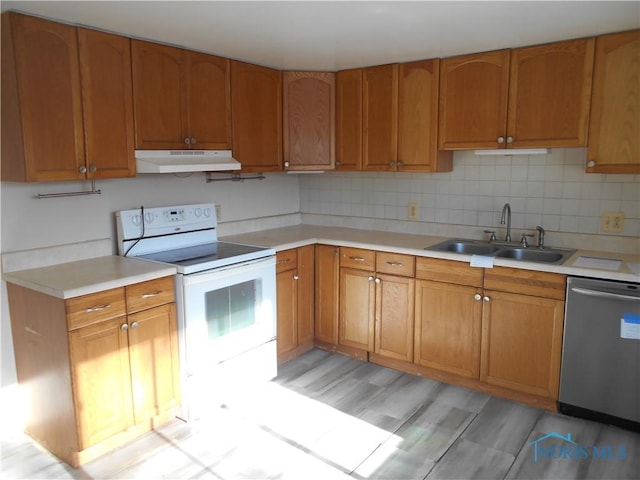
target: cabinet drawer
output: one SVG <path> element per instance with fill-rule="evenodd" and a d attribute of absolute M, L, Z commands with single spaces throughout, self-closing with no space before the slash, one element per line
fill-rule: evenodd
<path fill-rule="evenodd" d="M 414 277 L 415 273 L 415 257 L 410 255 L 400 254 L 385 252 L 376 252 L 376 272 L 381 273 L 391 274 L 409 277 Z"/>
<path fill-rule="evenodd" d="M 125 288 L 118 288 L 78 297 L 66 300 L 66 309 L 68 330 L 73 330 L 78 328 L 121 316 L 126 315 L 125 302 Z"/>
<path fill-rule="evenodd" d="M 442 259 L 419 257 L 416 260 L 416 278 L 477 287 L 482 287 L 483 275 L 483 269 L 480 268 L 470 267 L 468 263 Z"/>
<path fill-rule="evenodd" d="M 278 273 L 290 270 L 297 268 L 297 249 L 290 249 L 282 251 L 276 253 L 276 273 Z"/>
<path fill-rule="evenodd" d="M 484 277 L 484 285 L 485 289 L 496 290 L 527 295 L 561 300 L 565 300 L 566 282 L 566 276 L 561 274 L 543 272 L 527 270 L 516 269 L 505 267 L 498 267 L 491 269 L 486 269 Z"/>
<path fill-rule="evenodd" d="M 126 286 L 126 295 L 127 313 L 129 314 L 156 306 L 170 303 L 175 301 L 175 289 L 173 276 L 168 276 L 149 281 Z"/>
<path fill-rule="evenodd" d="M 340 267 L 346 267 L 370 271 L 375 271 L 375 251 L 345 247 L 340 247 Z"/>

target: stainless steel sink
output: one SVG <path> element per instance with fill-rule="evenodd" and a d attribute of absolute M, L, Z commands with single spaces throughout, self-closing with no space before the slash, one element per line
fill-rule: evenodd
<path fill-rule="evenodd" d="M 482 255 L 536 263 L 561 264 L 572 255 L 576 251 L 569 249 L 551 248 L 539 249 L 535 247 L 520 247 L 516 245 L 502 245 L 481 240 L 461 239 L 453 238 L 425 248 L 427 250 L 457 253 L 471 255 Z"/>

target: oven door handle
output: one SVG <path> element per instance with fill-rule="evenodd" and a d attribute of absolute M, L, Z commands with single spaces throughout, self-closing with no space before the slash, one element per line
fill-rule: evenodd
<path fill-rule="evenodd" d="M 571 291 L 578 294 L 595 297 L 621 300 L 638 302 L 640 301 L 640 297 L 633 296 L 600 291 L 577 287 L 572 287 Z"/>

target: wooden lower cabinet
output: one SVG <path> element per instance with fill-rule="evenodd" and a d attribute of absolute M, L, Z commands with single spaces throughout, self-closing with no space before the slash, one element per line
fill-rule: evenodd
<path fill-rule="evenodd" d="M 410 362 L 413 360 L 414 314 L 414 300 L 415 280 L 411 278 L 382 274 L 378 274 L 375 280 L 376 289 L 375 330 L 374 353 L 394 359 Z"/>
<path fill-rule="evenodd" d="M 554 399 L 558 398 L 559 381 L 563 328 L 564 302 L 560 300 L 513 293 L 485 290 L 485 296 L 482 329 L 482 348 L 480 378 L 483 382 L 523 393 Z"/>
<path fill-rule="evenodd" d="M 7 284 L 18 380 L 29 396 L 25 431 L 51 452 L 72 466 L 77 467 L 129 441 L 174 417 L 173 408 L 180 403 L 177 330 L 173 276 L 64 300 L 13 284 Z"/>
<path fill-rule="evenodd" d="M 276 256 L 277 324 L 277 341 L 278 363 L 282 364 L 313 347 L 314 335 L 314 245 L 307 246 L 278 252 Z"/>
<path fill-rule="evenodd" d="M 481 289 L 477 287 L 425 280 L 418 280 L 416 284 L 415 317 L 415 349 L 414 360 L 416 364 L 469 378 L 479 379 L 480 355 L 480 342 L 482 315 L 482 301 L 475 296 L 480 296 Z"/>
<path fill-rule="evenodd" d="M 370 352 L 374 350 L 375 297 L 375 285 L 373 272 L 351 268 L 340 268 L 339 333 L 339 344 L 350 347 Z"/>
<path fill-rule="evenodd" d="M 315 245 L 315 340 L 321 342 L 334 345 L 338 344 L 339 288 L 339 247 L 327 245 Z"/>

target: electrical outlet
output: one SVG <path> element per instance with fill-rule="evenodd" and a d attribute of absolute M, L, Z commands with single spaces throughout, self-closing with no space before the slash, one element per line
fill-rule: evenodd
<path fill-rule="evenodd" d="M 222 214 L 221 205 L 217 204 L 216 203 L 215 208 L 217 221 L 220 222 L 222 219 Z"/>
<path fill-rule="evenodd" d="M 411 220 L 417 220 L 419 216 L 419 207 L 418 203 L 414 202 L 409 202 L 408 205 L 408 219 Z"/>
<path fill-rule="evenodd" d="M 603 232 L 618 233 L 622 233 L 624 230 L 624 223 L 625 217 L 623 212 L 604 212 L 602 216 L 602 223 L 601 228 Z"/>

